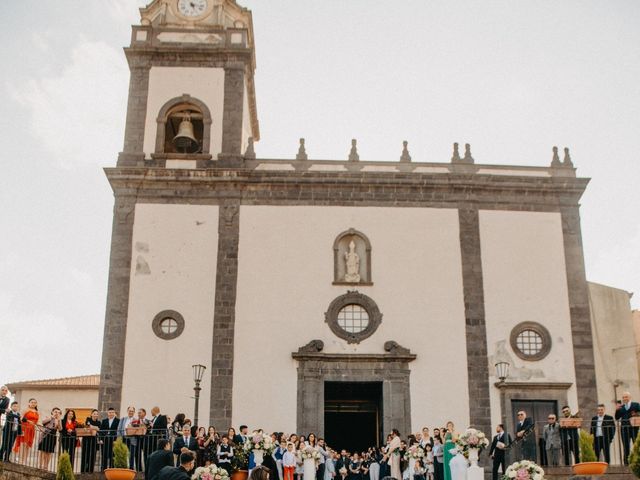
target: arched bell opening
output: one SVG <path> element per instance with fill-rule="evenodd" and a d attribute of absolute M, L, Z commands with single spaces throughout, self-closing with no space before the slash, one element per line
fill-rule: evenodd
<path fill-rule="evenodd" d="M 186 94 L 167 101 L 159 112 L 157 119 L 157 128 L 155 154 L 210 154 L 211 115 L 209 110 L 203 102 Z"/>

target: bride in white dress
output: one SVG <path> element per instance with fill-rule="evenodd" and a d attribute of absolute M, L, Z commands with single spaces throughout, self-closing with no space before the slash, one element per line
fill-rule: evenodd
<path fill-rule="evenodd" d="M 301 445 L 301 454 L 303 461 L 303 480 L 315 480 L 316 477 L 317 463 L 319 456 L 318 449 L 316 443 L 316 437 L 314 433 L 310 433 L 303 447 Z"/>

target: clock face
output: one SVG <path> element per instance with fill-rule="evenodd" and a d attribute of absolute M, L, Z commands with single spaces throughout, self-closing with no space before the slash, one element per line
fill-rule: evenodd
<path fill-rule="evenodd" d="M 207 0 L 178 0 L 178 10 L 180 14 L 186 17 L 198 17 L 205 13 L 207 6 Z"/>

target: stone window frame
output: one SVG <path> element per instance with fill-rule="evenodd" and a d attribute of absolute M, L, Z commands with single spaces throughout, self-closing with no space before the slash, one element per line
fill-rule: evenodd
<path fill-rule="evenodd" d="M 333 245 L 334 257 L 334 278 L 333 285 L 364 285 L 369 286 L 373 285 L 371 265 L 371 250 L 372 252 L 371 242 L 365 234 L 353 228 L 349 228 L 349 229 L 340 233 L 336 238 Z M 365 245 L 366 257 L 365 261 L 367 277 L 366 279 L 361 279 L 360 282 L 346 282 L 338 278 L 338 262 L 340 261 L 339 254 L 339 242 L 346 236 L 358 236 L 364 241 Z"/>
<path fill-rule="evenodd" d="M 177 338 L 183 333 L 185 326 L 185 321 L 183 316 L 178 312 L 174 310 L 163 310 L 155 316 L 152 322 L 152 330 L 156 336 L 164 340 L 171 340 Z M 177 328 L 175 332 L 167 334 L 161 330 L 161 322 L 165 319 L 171 317 L 177 322 Z"/>
<path fill-rule="evenodd" d="M 205 103 L 198 99 L 187 94 L 183 94 L 182 96 L 173 98 L 166 102 L 161 108 L 156 119 L 157 125 L 156 133 L 155 154 L 167 154 L 164 150 L 166 130 L 166 124 L 168 120 L 169 114 L 173 108 L 181 104 L 189 104 L 193 105 L 195 109 L 199 110 L 203 117 L 203 132 L 202 147 L 200 155 L 204 154 L 206 155 L 210 153 L 211 133 L 212 117 L 209 109 Z M 171 154 L 174 155 L 199 155 L 197 154 Z"/>
<path fill-rule="evenodd" d="M 510 339 L 510 344 L 513 351 L 520 359 L 527 361 L 538 361 L 543 359 L 549 354 L 552 347 L 552 339 L 550 334 L 546 327 L 539 323 L 531 321 L 526 321 L 518 324 L 511 330 Z M 521 351 L 517 345 L 517 339 L 520 334 L 527 330 L 531 330 L 538 334 L 542 339 L 542 349 L 536 354 L 532 355 L 528 355 Z"/>
<path fill-rule="evenodd" d="M 355 343 L 359 343 L 374 334 L 381 323 L 383 316 L 374 300 L 366 295 L 356 291 L 348 291 L 348 292 L 334 299 L 329 306 L 325 316 L 325 321 L 333 333 L 340 338 L 346 340 L 348 344 Z M 350 333 L 343 329 L 338 323 L 338 315 L 342 308 L 352 304 L 359 305 L 366 311 L 369 316 L 369 324 L 363 331 L 356 333 Z"/>

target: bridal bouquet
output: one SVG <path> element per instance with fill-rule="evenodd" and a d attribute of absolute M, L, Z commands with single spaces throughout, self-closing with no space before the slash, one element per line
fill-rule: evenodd
<path fill-rule="evenodd" d="M 196 468 L 194 473 L 191 478 L 194 480 L 229 480 L 229 476 L 228 472 L 224 469 L 212 464 L 206 467 L 200 467 Z"/>
<path fill-rule="evenodd" d="M 320 454 L 317 449 L 311 446 L 306 446 L 301 450 L 300 455 L 302 459 L 303 460 L 312 459 L 316 461 L 317 463 L 320 459 Z"/>
<path fill-rule="evenodd" d="M 489 441 L 483 432 L 472 428 L 469 428 L 457 439 L 456 444 L 461 452 L 466 456 L 468 456 L 468 452 L 470 448 L 474 448 L 478 449 L 478 454 L 485 448 L 489 445 Z"/>
<path fill-rule="evenodd" d="M 516 462 L 512 464 L 507 468 L 503 477 L 503 480 L 544 480 L 544 471 L 540 466 L 533 462 L 528 460 L 521 460 L 523 461 Z"/>
<path fill-rule="evenodd" d="M 272 453 L 274 449 L 273 440 L 272 442 L 271 436 L 261 433 L 255 433 L 247 439 L 243 446 L 244 450 L 247 452 L 254 450 L 260 450 L 264 451 L 268 455 Z"/>
<path fill-rule="evenodd" d="M 419 445 L 415 444 L 414 444 L 405 452 L 404 457 L 406 459 L 422 459 L 425 455 L 424 449 Z"/>

